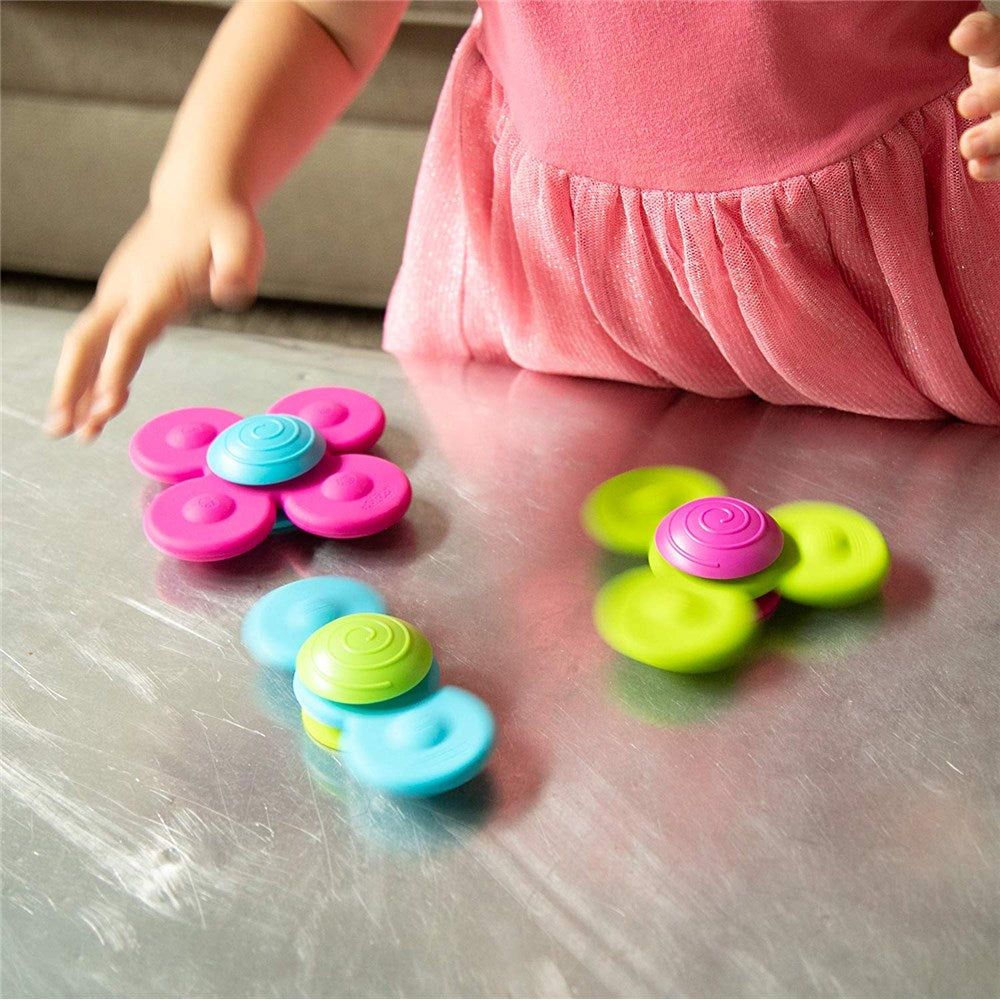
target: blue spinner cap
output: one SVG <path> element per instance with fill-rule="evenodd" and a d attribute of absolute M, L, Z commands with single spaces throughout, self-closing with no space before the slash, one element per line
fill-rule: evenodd
<path fill-rule="evenodd" d="M 238 484 L 256 486 L 271 485 L 297 478 L 314 467 L 325 454 L 326 440 L 309 424 L 297 417 L 280 414 L 265 414 L 245 418 L 225 429 L 212 441 L 207 454 L 207 464 L 213 473 L 223 479 Z"/>

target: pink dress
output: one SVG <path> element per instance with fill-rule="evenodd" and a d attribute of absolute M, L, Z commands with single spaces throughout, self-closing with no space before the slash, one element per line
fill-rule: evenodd
<path fill-rule="evenodd" d="M 403 261 L 386 313 L 385 348 L 396 353 L 507 361 L 531 370 L 678 387 L 717 398 L 753 394 L 779 404 L 814 404 L 889 418 L 941 418 L 1000 424 L 1000 185 L 969 180 L 957 148 L 963 124 L 953 105 L 966 80 L 966 64 L 946 44 L 951 29 L 978 4 L 965 2 L 534 2 L 481 0 L 480 10 L 455 54 L 434 120 L 419 177 Z"/>

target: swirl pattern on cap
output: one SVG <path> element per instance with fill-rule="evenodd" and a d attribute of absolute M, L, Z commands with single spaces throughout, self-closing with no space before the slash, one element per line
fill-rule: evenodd
<path fill-rule="evenodd" d="M 732 579 L 757 573 L 772 563 L 781 552 L 783 541 L 780 529 L 770 516 L 752 504 L 733 497 L 711 497 L 691 501 L 677 508 L 662 521 L 656 530 L 655 543 L 663 558 L 676 568 L 691 575 L 712 579 Z"/>
<path fill-rule="evenodd" d="M 380 702 L 404 693 L 421 681 L 430 669 L 432 657 L 430 647 L 423 635 L 414 626 L 387 615 L 363 613 L 342 617 L 315 631 L 302 646 L 297 657 L 296 670 L 303 684 L 314 693 L 328 700 L 350 704 Z"/>

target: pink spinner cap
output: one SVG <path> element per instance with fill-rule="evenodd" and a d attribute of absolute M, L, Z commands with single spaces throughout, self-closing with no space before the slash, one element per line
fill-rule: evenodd
<path fill-rule="evenodd" d="M 205 468 L 205 458 L 208 447 L 220 432 L 240 420 L 240 415 L 228 410 L 208 407 L 194 407 L 169 411 L 149 420 L 136 431 L 129 444 L 129 456 L 135 467 L 143 474 L 160 482 L 175 483 L 203 474 Z"/>
<path fill-rule="evenodd" d="M 773 563 L 781 553 L 784 541 L 782 533 L 776 522 L 765 511 L 745 501 L 729 497 L 710 497 L 691 501 L 675 509 L 660 522 L 654 536 L 656 547 L 664 559 L 677 569 L 692 576 L 708 579 L 725 580 L 743 577 L 759 572 Z"/>
<path fill-rule="evenodd" d="M 187 561 L 208 562 L 230 558 L 248 551 L 265 539 L 270 532 L 276 516 L 276 506 L 267 490 L 243 487 L 209 474 L 204 477 L 189 479 L 171 486 L 155 497 L 144 513 L 144 528 L 148 539 L 154 546 L 167 554 Z"/>
<path fill-rule="evenodd" d="M 339 452 L 365 451 L 377 441 L 385 427 L 385 414 L 380 404 L 368 394 L 352 389 L 337 387 L 316 387 L 295 392 L 280 399 L 268 409 L 268 413 L 296 416 L 310 425 L 325 438 L 330 447 Z"/>

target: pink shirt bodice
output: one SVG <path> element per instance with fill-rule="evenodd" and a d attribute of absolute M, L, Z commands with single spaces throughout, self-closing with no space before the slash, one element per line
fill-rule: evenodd
<path fill-rule="evenodd" d="M 715 191 L 771 182 L 833 163 L 887 130 L 907 111 L 948 91 L 965 74 L 965 62 L 948 47 L 948 34 L 976 2 L 721 2 L 626 3 L 514 0 L 481 0 L 482 24 L 479 46 L 486 63 L 503 87 L 515 127 L 535 157 L 566 170 L 624 186 L 674 190 Z"/>

